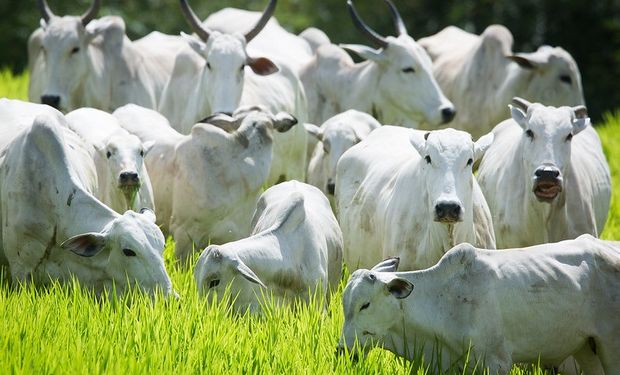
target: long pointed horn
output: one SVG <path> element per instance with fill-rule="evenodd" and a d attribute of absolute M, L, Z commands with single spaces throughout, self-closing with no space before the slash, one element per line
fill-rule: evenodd
<path fill-rule="evenodd" d="M 187 2 L 187 0 L 180 0 L 181 9 L 183 13 L 186 20 L 189 24 L 195 33 L 205 42 L 209 39 L 210 33 L 208 29 L 203 26 L 200 20 L 193 11 Z"/>
<path fill-rule="evenodd" d="M 94 0 L 91 6 L 81 17 L 81 19 L 83 26 L 85 26 L 96 17 L 99 10 L 101 4 L 101 0 Z"/>
<path fill-rule="evenodd" d="M 38 0 L 38 5 L 42 15 L 43 19 L 47 22 L 49 22 L 50 18 L 54 17 L 55 15 L 51 10 L 48 5 L 46 1 L 47 0 Z"/>
<path fill-rule="evenodd" d="M 407 31 L 404 23 L 395 5 L 389 0 L 385 0 L 390 10 L 398 36 L 403 35 L 407 35 Z"/>
<path fill-rule="evenodd" d="M 245 34 L 246 42 L 250 42 L 253 38 L 257 36 L 259 32 L 263 29 L 273 14 L 278 0 L 270 0 L 261 17 L 252 30 Z"/>
<path fill-rule="evenodd" d="M 350 14 L 356 27 L 361 31 L 374 43 L 380 47 L 385 48 L 388 44 L 386 39 L 374 31 L 363 22 L 359 16 L 353 5 L 352 0 L 348 0 L 347 5 Z"/>
<path fill-rule="evenodd" d="M 528 107 L 532 105 L 532 103 L 522 98 L 518 97 L 513 97 L 512 102 L 514 105 L 518 107 L 522 110 L 526 112 L 527 112 Z"/>

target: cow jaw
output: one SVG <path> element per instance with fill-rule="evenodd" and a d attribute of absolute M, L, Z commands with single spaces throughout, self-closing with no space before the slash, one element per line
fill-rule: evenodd
<path fill-rule="evenodd" d="M 133 207 L 133 203 L 135 202 L 136 196 L 140 188 L 140 183 L 128 183 L 130 184 L 119 185 L 118 187 L 121 191 L 125 199 L 127 209 L 132 209 Z"/>
<path fill-rule="evenodd" d="M 562 190 L 562 185 L 560 181 L 542 179 L 538 179 L 534 181 L 532 190 L 538 201 L 543 202 L 551 203 L 559 194 Z"/>

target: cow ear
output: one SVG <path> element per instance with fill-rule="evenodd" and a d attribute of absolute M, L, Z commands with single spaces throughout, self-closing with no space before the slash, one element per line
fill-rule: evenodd
<path fill-rule="evenodd" d="M 269 59 L 264 57 L 256 58 L 247 58 L 246 64 L 251 68 L 254 73 L 258 75 L 265 76 L 278 72 L 279 68 Z"/>
<path fill-rule="evenodd" d="M 140 214 L 145 215 L 145 219 L 146 218 L 153 223 L 157 222 L 156 221 L 156 217 L 155 212 L 151 209 L 147 207 L 144 207 L 139 210 Z"/>
<path fill-rule="evenodd" d="M 41 29 L 45 31 L 48 25 L 46 21 L 42 18 L 40 20 L 40 25 Z"/>
<path fill-rule="evenodd" d="M 572 108 L 575 117 L 572 122 L 573 124 L 573 130 L 572 135 L 576 135 L 590 125 L 590 119 L 588 116 L 586 106 L 580 105 Z"/>
<path fill-rule="evenodd" d="M 525 130 L 526 128 L 527 130 L 527 116 L 525 112 L 519 108 L 511 105 L 509 103 L 509 107 L 511 112 L 512 119 L 520 126 Z"/>
<path fill-rule="evenodd" d="M 309 123 L 305 123 L 304 126 L 305 129 L 308 134 L 320 141 L 322 141 L 323 133 L 322 129 L 316 125 Z"/>
<path fill-rule="evenodd" d="M 64 249 L 69 250 L 78 255 L 85 257 L 91 257 L 99 253 L 106 245 L 106 236 L 100 233 L 94 232 L 78 235 L 65 240 L 60 246 Z"/>
<path fill-rule="evenodd" d="M 298 120 L 292 115 L 286 112 L 278 112 L 274 117 L 274 127 L 277 131 L 281 133 L 285 132 L 289 130 L 298 123 Z"/>
<path fill-rule="evenodd" d="M 410 138 L 410 142 L 412 145 L 420 155 L 423 158 L 426 152 L 426 140 L 428 136 L 429 132 L 422 134 L 423 133 L 419 131 L 415 131 L 411 134 Z"/>
<path fill-rule="evenodd" d="M 180 34 L 182 38 L 186 40 L 186 41 L 193 50 L 201 56 L 204 56 L 204 53 L 206 49 L 206 44 L 200 40 L 191 35 L 181 32 Z"/>
<path fill-rule="evenodd" d="M 264 288 L 266 288 L 265 284 L 261 281 L 258 277 L 248 266 L 244 264 L 241 260 L 237 259 L 235 262 L 235 267 L 238 272 L 247 280 L 253 283 L 255 283 L 259 285 Z"/>
<path fill-rule="evenodd" d="M 481 137 L 475 142 L 474 147 L 474 162 L 480 160 L 484 154 L 492 144 L 494 140 L 494 132 L 489 132 L 489 133 Z"/>
<path fill-rule="evenodd" d="M 382 63 L 387 60 L 381 50 L 376 50 L 370 47 L 364 45 L 354 44 L 339 44 L 340 47 L 348 51 L 352 52 L 356 54 L 364 59 L 373 61 L 377 63 Z"/>
<path fill-rule="evenodd" d="M 394 257 L 384 260 L 376 265 L 371 269 L 372 271 L 381 272 L 396 272 L 399 264 L 400 258 L 398 257 Z"/>
<path fill-rule="evenodd" d="M 414 285 L 406 279 L 400 278 L 397 277 L 389 281 L 386 285 L 386 290 L 397 299 L 403 299 L 409 296 L 414 289 Z"/>
<path fill-rule="evenodd" d="M 529 53 L 519 53 L 507 56 L 507 58 L 518 64 L 521 67 L 525 69 L 536 69 L 549 62 L 549 48 L 542 45 L 537 51 Z"/>
<path fill-rule="evenodd" d="M 142 144 L 144 155 L 145 156 L 150 152 L 155 144 L 155 141 L 147 141 Z"/>

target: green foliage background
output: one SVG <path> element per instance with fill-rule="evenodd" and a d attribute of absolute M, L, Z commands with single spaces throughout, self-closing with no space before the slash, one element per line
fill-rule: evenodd
<path fill-rule="evenodd" d="M 587 105 L 591 116 L 597 122 L 604 112 L 620 106 L 620 91 L 615 87 L 620 78 L 620 0 L 518 0 L 394 0 L 412 36 L 418 38 L 432 34 L 449 25 L 456 25 L 478 34 L 491 23 L 505 24 L 514 33 L 515 51 L 532 51 L 542 44 L 562 46 L 574 56 L 581 70 Z M 312 25 L 324 30 L 334 42 L 366 43 L 355 29 L 346 10 L 345 0 L 279 0 L 276 12 L 277 20 L 291 31 L 298 32 Z M 154 30 L 176 34 L 182 30 L 189 31 L 179 9 L 178 0 L 104 0 L 100 15 L 114 14 L 123 16 L 127 24 L 129 37 L 136 38 Z M 0 4 L 0 67 L 9 66 L 16 72 L 24 69 L 26 62 L 26 41 L 30 33 L 38 26 L 40 16 L 35 0 L 2 0 Z M 371 26 L 384 35 L 393 34 L 394 30 L 387 8 L 382 0 L 356 0 L 355 4 L 362 16 Z M 202 18 L 224 7 L 235 7 L 256 10 L 262 9 L 268 1 L 246 0 L 206 1 L 190 0 L 190 4 Z M 89 7 L 89 0 L 47 0 L 56 14 L 81 14 Z"/>

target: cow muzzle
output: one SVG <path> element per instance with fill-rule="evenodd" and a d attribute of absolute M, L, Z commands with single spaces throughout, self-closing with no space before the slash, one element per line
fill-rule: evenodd
<path fill-rule="evenodd" d="M 118 181 L 118 184 L 120 188 L 132 188 L 139 187 L 140 185 L 140 179 L 138 173 L 125 171 L 125 172 L 120 173 Z"/>
<path fill-rule="evenodd" d="M 551 202 L 556 198 L 563 189 L 562 179 L 560 170 L 556 167 L 552 165 L 544 165 L 538 168 L 537 168 L 534 174 L 534 181 L 532 190 L 537 199 L 542 202 Z"/>
<path fill-rule="evenodd" d="M 462 221 L 464 219 L 462 218 L 463 210 L 461 204 L 456 202 L 440 202 L 435 205 L 435 216 L 434 220 L 437 222 L 450 224 Z"/>

